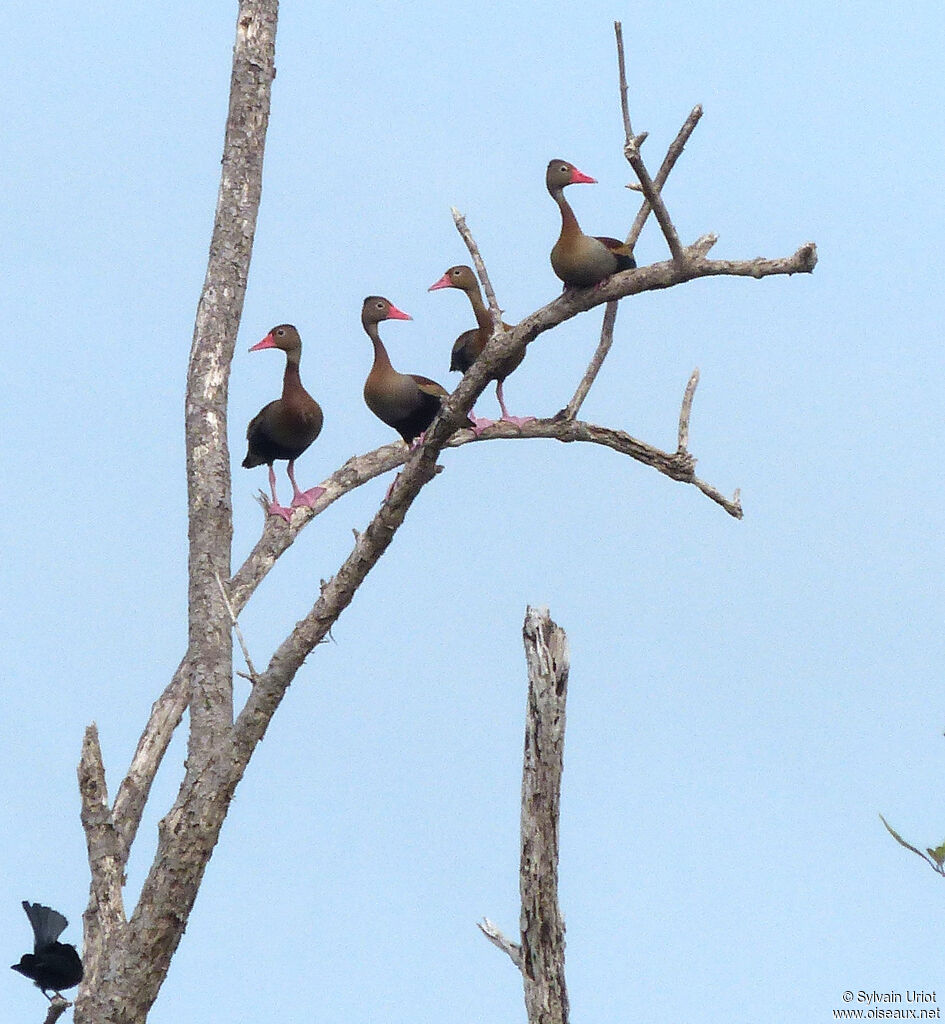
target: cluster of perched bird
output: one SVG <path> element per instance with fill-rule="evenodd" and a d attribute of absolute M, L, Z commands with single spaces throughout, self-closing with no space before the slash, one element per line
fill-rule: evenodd
<path fill-rule="evenodd" d="M 295 479 L 294 463 L 320 434 L 323 421 L 322 409 L 302 386 L 299 371 L 302 344 L 297 328 L 287 323 L 275 327 L 249 351 L 273 348 L 286 352 L 282 397 L 266 405 L 250 422 L 247 430 L 248 452 L 242 464 L 246 469 L 267 464 L 272 498 L 268 513 L 290 520 L 293 508 L 312 505 L 324 491 L 319 486 L 302 492 Z M 378 418 L 396 430 L 407 444 L 415 444 L 432 422 L 449 392 L 436 382 L 424 376 L 400 373 L 393 367 L 378 332 L 378 323 L 390 319 L 412 319 L 383 296 L 368 296 L 362 307 L 362 324 L 374 347 L 374 361 L 364 386 L 365 403 Z M 552 160 L 547 167 L 546 186 L 561 211 L 561 233 L 551 252 L 551 267 L 567 288 L 596 286 L 615 272 L 636 267 L 631 249 L 615 238 L 584 235 L 562 189 L 571 184 L 596 182 L 565 160 Z M 75 946 L 57 941 L 69 922 L 62 914 L 39 903 L 22 902 L 34 933 L 34 953 L 25 955 L 11 968 L 34 981 L 46 996 L 76 986 L 83 978 L 83 966 Z M 459 335 L 452 349 L 450 370 L 465 372 L 474 364 L 492 335 L 492 322 L 471 267 L 454 265 L 428 289 L 458 288 L 467 294 L 478 326 Z M 294 494 L 289 509 L 278 504 L 273 462 L 286 459 Z M 509 414 L 504 401 L 503 381 L 521 363 L 522 355 L 504 368 L 495 388 L 503 420 L 519 424 L 525 421 Z M 479 433 L 493 422 L 470 416 L 473 427 Z"/>
<path fill-rule="evenodd" d="M 269 513 L 290 521 L 293 508 L 314 505 L 324 488 L 300 489 L 295 478 L 294 463 L 320 434 L 323 421 L 322 409 L 302 386 L 299 371 L 302 345 L 298 330 L 287 323 L 275 327 L 249 351 L 276 347 L 287 354 L 282 397 L 268 404 L 250 421 L 247 430 L 248 451 L 241 465 L 246 469 L 268 464 L 271 499 Z M 386 424 L 395 429 L 409 446 L 419 442 L 449 393 L 434 380 L 420 375 L 400 373 L 394 368 L 378 332 L 378 323 L 390 319 L 407 320 L 411 317 L 382 296 L 370 296 L 364 300 L 361 322 L 373 345 L 374 361 L 364 386 L 364 399 L 369 409 Z M 637 266 L 631 249 L 617 238 L 585 235 L 562 191 L 570 184 L 596 182 L 564 159 L 549 162 L 546 173 L 546 186 L 561 212 L 561 233 L 550 254 L 552 268 L 566 288 L 595 286 L 616 272 Z M 450 370 L 465 373 L 474 364 L 492 335 L 492 323 L 474 272 L 467 265 L 453 266 L 428 289 L 459 288 L 468 296 L 478 326 L 461 334 L 453 345 Z M 278 503 L 273 462 L 288 460 L 287 474 L 294 490 L 290 507 Z M 526 420 L 509 415 L 503 395 L 504 378 L 520 364 L 524 354 L 504 368 L 495 385 L 502 420 L 521 425 Z M 494 422 L 470 415 L 470 421 L 477 434 Z"/>

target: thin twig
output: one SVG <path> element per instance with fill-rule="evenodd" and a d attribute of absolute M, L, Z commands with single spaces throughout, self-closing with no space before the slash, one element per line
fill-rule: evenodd
<path fill-rule="evenodd" d="M 689 425 L 692 403 L 699 380 L 699 369 L 695 368 L 690 377 L 685 390 L 680 412 L 679 423 L 677 453 L 684 454 L 688 452 Z"/>
<path fill-rule="evenodd" d="M 686 256 L 675 228 L 658 190 L 655 186 L 646 168 L 640 152 L 640 147 L 647 134 L 633 135 L 630 125 L 628 111 L 624 118 L 625 130 L 625 141 L 624 152 L 640 183 L 643 194 L 651 207 L 664 234 L 675 264 L 682 269 L 686 263 Z M 621 22 L 615 21 L 614 26 L 617 43 L 619 74 L 623 90 L 626 79 Z"/>
<path fill-rule="evenodd" d="M 597 376 L 612 345 L 617 309 L 616 303 L 608 303 L 602 325 L 600 341 L 584 376 L 568 406 L 557 414 L 558 418 L 573 419 L 577 414 Z M 667 152 L 654 182 L 654 189 L 661 190 L 692 133 L 702 114 L 702 107 L 697 105 L 690 113 Z M 619 87 L 623 121 L 626 138 L 632 138 L 628 99 L 628 90 L 623 51 L 622 30 L 616 22 L 618 55 Z M 626 243 L 631 249 L 635 247 L 652 207 L 645 198 L 626 238 Z M 635 183 L 626 187 L 642 191 L 642 186 Z"/>
<path fill-rule="evenodd" d="M 521 945 L 510 940 L 492 921 L 484 917 L 482 922 L 477 922 L 477 926 L 486 938 L 509 956 L 515 966 L 521 970 L 523 966 L 521 955 Z"/>
<path fill-rule="evenodd" d="M 697 105 L 690 113 L 670 147 L 653 183 L 656 190 L 660 192 L 693 131 L 701 118 L 703 111 L 701 105 Z M 626 240 L 627 245 L 635 247 L 651 209 L 650 203 L 645 198 L 637 214 Z M 642 187 L 637 183 L 632 183 L 626 187 L 642 192 Z"/>
<path fill-rule="evenodd" d="M 886 820 L 882 814 L 880 814 L 881 821 L 892 836 L 901 846 L 925 860 L 935 872 L 945 876 L 945 844 L 937 849 L 927 848 L 927 853 L 920 850 L 905 840 Z"/>
<path fill-rule="evenodd" d="M 257 674 L 239 625 L 237 617 L 227 595 L 225 587 L 219 575 L 215 573 L 216 580 L 223 600 L 229 615 L 233 629 L 236 635 L 249 671 L 249 677 L 251 681 L 255 682 Z"/>
<path fill-rule="evenodd" d="M 740 499 L 740 488 L 735 489 L 730 500 L 718 490 L 693 475 L 691 482 L 695 487 L 726 510 L 733 518 L 742 519 L 744 514 Z"/>
<path fill-rule="evenodd" d="M 455 207 L 451 207 L 451 213 L 456 227 L 467 247 L 473 260 L 476 270 L 485 292 L 492 322 L 493 334 L 498 333 L 502 328 L 502 314 L 503 310 L 499 307 L 495 293 L 477 244 L 466 224 L 464 216 Z"/>
<path fill-rule="evenodd" d="M 618 307 L 617 301 L 611 301 L 606 305 L 603 319 L 599 344 L 575 393 L 568 405 L 556 415 L 555 419 L 562 419 L 571 420 L 575 418 L 596 378 L 613 343 L 613 335 Z"/>
<path fill-rule="evenodd" d="M 625 134 L 625 139 L 629 140 L 633 135 L 630 118 L 628 99 L 628 87 L 626 74 L 622 30 L 622 25 L 621 21 L 615 21 L 614 26 L 615 30 L 618 58 L 619 87 L 622 115 Z"/>
<path fill-rule="evenodd" d="M 675 228 L 660 194 L 656 189 L 642 159 L 639 148 L 639 136 L 631 139 L 625 144 L 624 152 L 627 159 L 637 176 L 643 193 L 652 209 L 666 240 L 674 261 L 678 267 L 685 267 L 686 256 Z"/>
<path fill-rule="evenodd" d="M 599 343 L 584 375 L 568 405 L 558 413 L 558 418 L 574 419 L 601 369 L 613 343 L 613 335 L 618 307 L 617 302 L 611 302 L 606 305 Z M 619 94 L 625 137 L 629 139 L 632 135 L 628 98 L 628 86 L 625 68 L 622 28 L 619 22 L 615 22 L 618 53 Z M 636 240 L 630 246 L 631 252 Z"/>

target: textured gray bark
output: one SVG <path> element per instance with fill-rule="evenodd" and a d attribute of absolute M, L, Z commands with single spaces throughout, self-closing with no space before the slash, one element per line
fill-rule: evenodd
<path fill-rule="evenodd" d="M 558 901 L 559 810 L 565 731 L 565 715 L 569 669 L 568 643 L 565 632 L 552 621 L 547 608 L 528 608 L 523 633 L 528 671 L 528 705 L 525 737 L 522 791 L 520 888 L 521 894 L 521 966 L 529 1024 L 567 1024 L 569 1011 L 564 971 L 565 949 L 565 927 Z"/>
<path fill-rule="evenodd" d="M 737 493 L 730 499 L 696 477 L 686 442 L 695 376 L 682 399 L 678 451 L 668 454 L 619 430 L 578 421 L 574 416 L 607 356 L 600 348 L 570 406 L 555 418 L 531 421 L 520 428 L 500 422 L 477 437 L 465 427 L 470 408 L 504 365 L 547 331 L 587 310 L 631 295 L 717 274 L 759 277 L 813 271 L 817 252 L 810 242 L 789 258 L 719 262 L 706 257 L 716 238 L 708 234 L 685 248 L 664 227 L 669 218 L 658 191 L 698 119 L 694 111 L 652 183 L 641 169 L 641 187 L 661 219 L 673 259 L 616 275 L 597 288 L 567 291 L 508 330 L 498 331 L 447 401 L 419 447 L 409 452 L 400 441 L 349 460 L 325 481 L 326 492 L 311 509 L 298 509 L 289 524 L 268 518 L 259 542 L 241 567 L 231 575 L 232 520 L 230 462 L 226 439 L 229 372 L 247 283 L 261 189 L 273 69 L 278 0 L 240 0 L 221 179 L 206 279 L 198 306 L 187 378 L 185 417 L 189 525 L 188 648 L 163 694 L 156 700 L 127 774 L 110 806 L 96 726 L 87 728 L 78 773 L 91 877 L 89 904 L 84 915 L 86 975 L 75 1003 L 77 1024 L 142 1024 L 156 998 L 186 924 L 236 786 L 302 662 L 330 630 L 388 546 L 422 488 L 437 474 L 436 459 L 444 447 L 489 441 L 542 438 L 604 445 L 678 481 L 691 483 L 737 519 L 743 514 Z M 311 608 L 253 678 L 251 694 L 234 719 L 231 633 L 235 618 L 301 529 L 333 502 L 372 478 L 403 465 L 391 492 L 334 576 L 322 584 Z M 538 663 L 552 670 L 551 691 L 561 690 L 560 714 L 552 710 L 529 741 L 536 771 L 523 840 L 523 880 L 527 850 L 536 881 L 523 895 L 523 942 L 520 952 L 531 1021 L 565 1022 L 568 1013 L 563 973 L 563 929 L 555 895 L 557 863 L 557 788 L 552 795 L 545 765 L 560 755 L 566 675 L 566 649 L 553 624 L 537 622 L 525 627 Z M 133 911 L 128 915 L 122 898 L 125 869 L 154 780 L 173 733 L 190 708 L 187 770 L 175 803 L 159 824 L 158 851 Z M 479 270 L 494 316 L 499 305 L 472 236 L 457 222 Z M 632 231 L 639 233 L 647 212 L 642 208 Z M 643 168 L 637 145 L 631 161 Z"/>
<path fill-rule="evenodd" d="M 232 655 L 230 621 L 216 579 L 229 577 L 232 528 L 229 455 L 226 439 L 228 376 L 245 293 L 261 190 L 264 146 L 268 122 L 278 4 L 275 0 L 244 0 L 239 5 L 220 188 L 205 282 L 198 307 L 187 379 L 185 419 L 189 524 L 188 653 L 171 687 L 177 700 L 164 717 L 164 729 L 145 736 L 115 808 L 109 813 L 101 755 L 94 725 L 87 732 L 78 774 L 92 877 L 90 901 L 84 916 L 86 976 L 76 1002 L 75 1018 L 78 1024 L 130 1024 L 144 1020 L 157 995 L 183 931 L 232 794 Z M 187 700 L 191 711 L 187 772 L 175 805 L 161 823 L 158 851 L 133 913 L 126 919 L 121 890 L 124 868 L 157 767 Z"/>

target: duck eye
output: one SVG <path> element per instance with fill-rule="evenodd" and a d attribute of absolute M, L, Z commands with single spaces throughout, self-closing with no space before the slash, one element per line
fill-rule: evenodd
<path fill-rule="evenodd" d="M 280 337 L 285 335 L 285 330 L 281 328 L 279 329 L 278 329 L 277 333 Z"/>

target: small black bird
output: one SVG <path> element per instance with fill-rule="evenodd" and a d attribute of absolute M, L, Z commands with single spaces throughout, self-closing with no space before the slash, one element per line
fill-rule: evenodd
<path fill-rule="evenodd" d="M 82 963 L 74 945 L 57 942 L 59 936 L 67 926 L 68 921 L 62 914 L 38 903 L 23 901 L 22 905 L 28 917 L 34 933 L 34 954 L 23 954 L 19 963 L 12 965 L 12 969 L 33 980 L 47 998 L 52 1000 L 47 991 L 51 990 L 61 996 L 61 990 L 77 986 L 84 976 Z"/>

